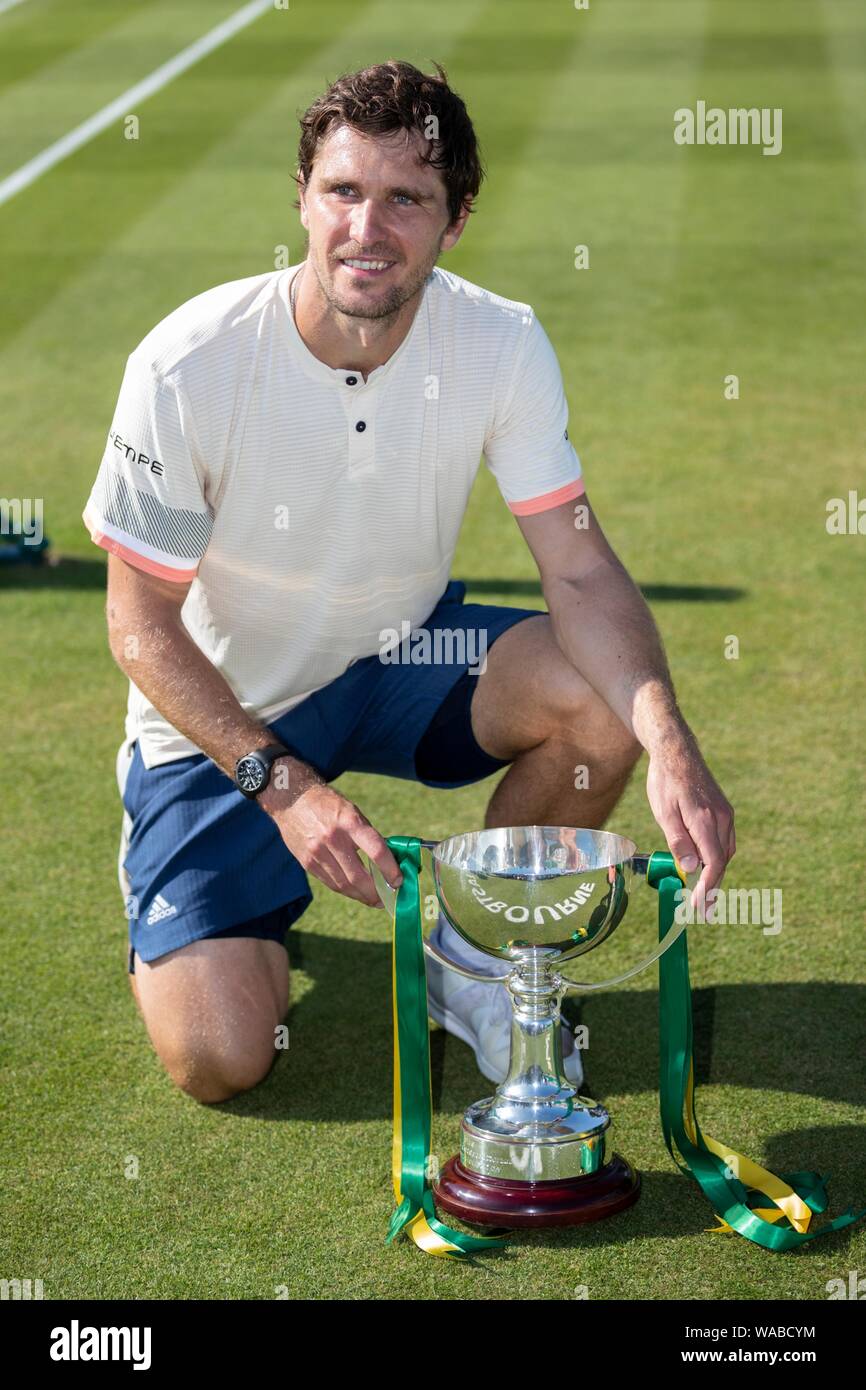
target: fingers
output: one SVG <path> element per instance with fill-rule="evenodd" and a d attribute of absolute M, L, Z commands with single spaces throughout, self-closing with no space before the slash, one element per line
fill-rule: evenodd
<path fill-rule="evenodd" d="M 363 851 L 378 868 L 390 886 L 396 890 L 402 881 L 402 876 L 396 861 L 383 838 L 356 808 L 352 808 L 336 828 L 330 840 L 329 849 L 343 872 L 346 887 L 340 890 L 370 906 L 377 907 L 382 905 L 374 879 L 360 858 L 358 851 Z"/>
<path fill-rule="evenodd" d="M 722 807 L 683 808 L 680 804 L 668 809 L 660 818 L 659 822 L 666 836 L 669 848 L 686 873 L 690 874 L 702 865 L 701 875 L 692 892 L 691 900 L 694 907 L 705 902 L 707 894 L 720 884 L 727 864 L 736 850 L 732 811 L 726 804 Z"/>
<path fill-rule="evenodd" d="M 354 842 L 377 866 L 388 884 L 396 890 L 402 882 L 403 877 L 396 860 L 384 839 L 366 819 L 359 813 L 360 824 L 353 833 Z"/>
<path fill-rule="evenodd" d="M 693 892 L 692 901 L 696 904 L 706 899 L 706 894 L 720 884 L 727 862 L 727 848 L 723 849 L 713 814 L 707 810 L 698 812 L 692 823 L 692 836 L 697 846 L 699 857 L 704 866 L 699 880 Z"/>
<path fill-rule="evenodd" d="M 312 822 L 305 825 L 300 844 L 296 846 L 294 834 L 284 835 L 287 844 L 304 868 L 332 890 L 370 907 L 381 907 L 382 903 L 373 877 L 359 857 L 359 850 L 363 851 L 379 869 L 390 886 L 396 890 L 402 882 L 402 875 L 396 860 L 384 840 L 357 807 L 328 788 L 324 793 L 317 793 L 317 803 L 314 814 L 311 806 L 303 809 L 312 813 Z"/>
<path fill-rule="evenodd" d="M 687 830 L 677 805 L 659 817 L 659 823 L 665 835 L 670 851 L 679 862 L 685 872 L 690 873 L 697 869 L 700 858 L 698 848 Z"/>
<path fill-rule="evenodd" d="M 347 882 L 343 868 L 326 846 L 316 847 L 315 852 L 303 858 L 297 856 L 305 871 L 311 874 L 333 892 L 358 899 L 355 892 Z"/>
<path fill-rule="evenodd" d="M 340 828 L 334 828 L 327 837 L 318 845 L 305 867 L 334 891 L 370 907 L 378 906 L 380 900 L 372 877 L 362 864 L 355 845 L 350 836 Z"/>

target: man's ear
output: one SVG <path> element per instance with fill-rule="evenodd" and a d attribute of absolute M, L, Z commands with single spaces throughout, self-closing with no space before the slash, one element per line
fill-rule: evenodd
<path fill-rule="evenodd" d="M 441 250 L 449 250 L 457 244 L 463 232 L 469 217 L 473 200 L 470 196 L 465 201 L 457 218 L 445 231 L 441 245 Z"/>
<path fill-rule="evenodd" d="M 304 228 L 308 230 L 308 226 L 305 202 L 306 200 L 306 187 L 299 167 L 295 172 L 298 180 L 296 185 L 300 207 L 300 219 Z"/>

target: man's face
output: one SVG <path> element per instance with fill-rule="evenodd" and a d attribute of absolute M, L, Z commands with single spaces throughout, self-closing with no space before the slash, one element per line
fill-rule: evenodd
<path fill-rule="evenodd" d="M 427 144 L 420 134 L 398 131 L 386 136 L 369 137 L 345 124 L 332 130 L 317 153 L 308 187 L 300 186 L 301 220 L 308 233 L 308 256 L 326 300 L 337 312 L 356 318 L 378 319 L 393 315 L 420 290 L 442 252 L 457 242 L 466 220 L 465 212 L 450 226 L 446 190 L 440 171 L 419 162 L 418 152 Z M 352 261 L 375 262 L 375 269 L 348 264 Z"/>

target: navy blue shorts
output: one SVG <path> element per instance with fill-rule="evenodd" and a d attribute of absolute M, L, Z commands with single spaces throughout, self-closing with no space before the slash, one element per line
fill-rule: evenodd
<path fill-rule="evenodd" d="M 146 769 L 135 742 L 121 799 L 131 822 L 123 869 L 128 880 L 129 970 L 134 971 L 134 953 L 147 962 L 204 937 L 245 936 L 284 941 L 286 932 L 313 900 L 305 871 L 286 847 L 274 821 L 202 753 Z M 269 724 L 277 740 L 331 782 L 345 772 L 367 772 L 416 781 L 431 787 L 452 788 L 471 784 L 508 765 L 482 751 L 472 733 L 469 709 L 478 669 L 479 639 L 487 649 L 510 627 L 540 611 L 464 603 L 465 584 L 451 580 L 428 620 L 400 648 L 401 657 L 422 655 L 418 633 L 429 632 L 429 649 L 424 662 L 385 662 L 376 654 L 356 661 L 341 676 Z M 411 833 L 411 827 L 397 826 L 383 833 Z"/>

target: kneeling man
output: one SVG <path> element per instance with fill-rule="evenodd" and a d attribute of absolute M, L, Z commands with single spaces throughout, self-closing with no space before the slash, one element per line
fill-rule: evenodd
<path fill-rule="evenodd" d="M 399 869 L 379 831 L 331 783 L 346 771 L 373 772 L 442 788 L 464 786 L 506 768 L 485 812 L 487 827 L 529 824 L 602 826 L 644 749 L 649 754 L 648 797 L 668 845 L 688 869 L 703 861 L 703 888 L 716 886 L 735 847 L 732 813 L 676 703 L 659 636 L 644 600 L 604 538 L 585 491 L 556 355 L 531 307 L 470 283 L 436 264 L 462 235 L 483 177 L 471 119 L 440 68 L 430 77 L 406 63 L 388 62 L 338 79 L 302 117 L 297 182 L 308 253 L 300 264 L 211 288 L 167 315 L 130 354 L 105 453 L 83 516 L 93 540 L 109 552 L 107 612 L 111 652 L 131 681 L 125 736 L 116 765 L 124 810 L 119 875 L 129 912 L 129 976 L 153 1044 L 174 1082 L 202 1102 L 218 1102 L 258 1083 L 269 1071 L 290 988 L 285 933 L 312 901 L 307 874 L 360 904 L 379 904 L 361 850 L 398 886 Z M 482 454 L 537 564 L 548 611 L 464 603 L 465 587 L 449 575 L 460 528 Z M 480 1068 L 494 1081 L 505 1075 L 510 1014 L 504 988 L 476 984 L 429 964 L 432 1017 L 473 1046 Z M 442 949 L 477 965 L 475 954 L 440 922 Z M 581 1056 L 565 1033 L 566 1072 L 579 1084 Z M 422 640 L 430 660 L 413 661 Z"/>

